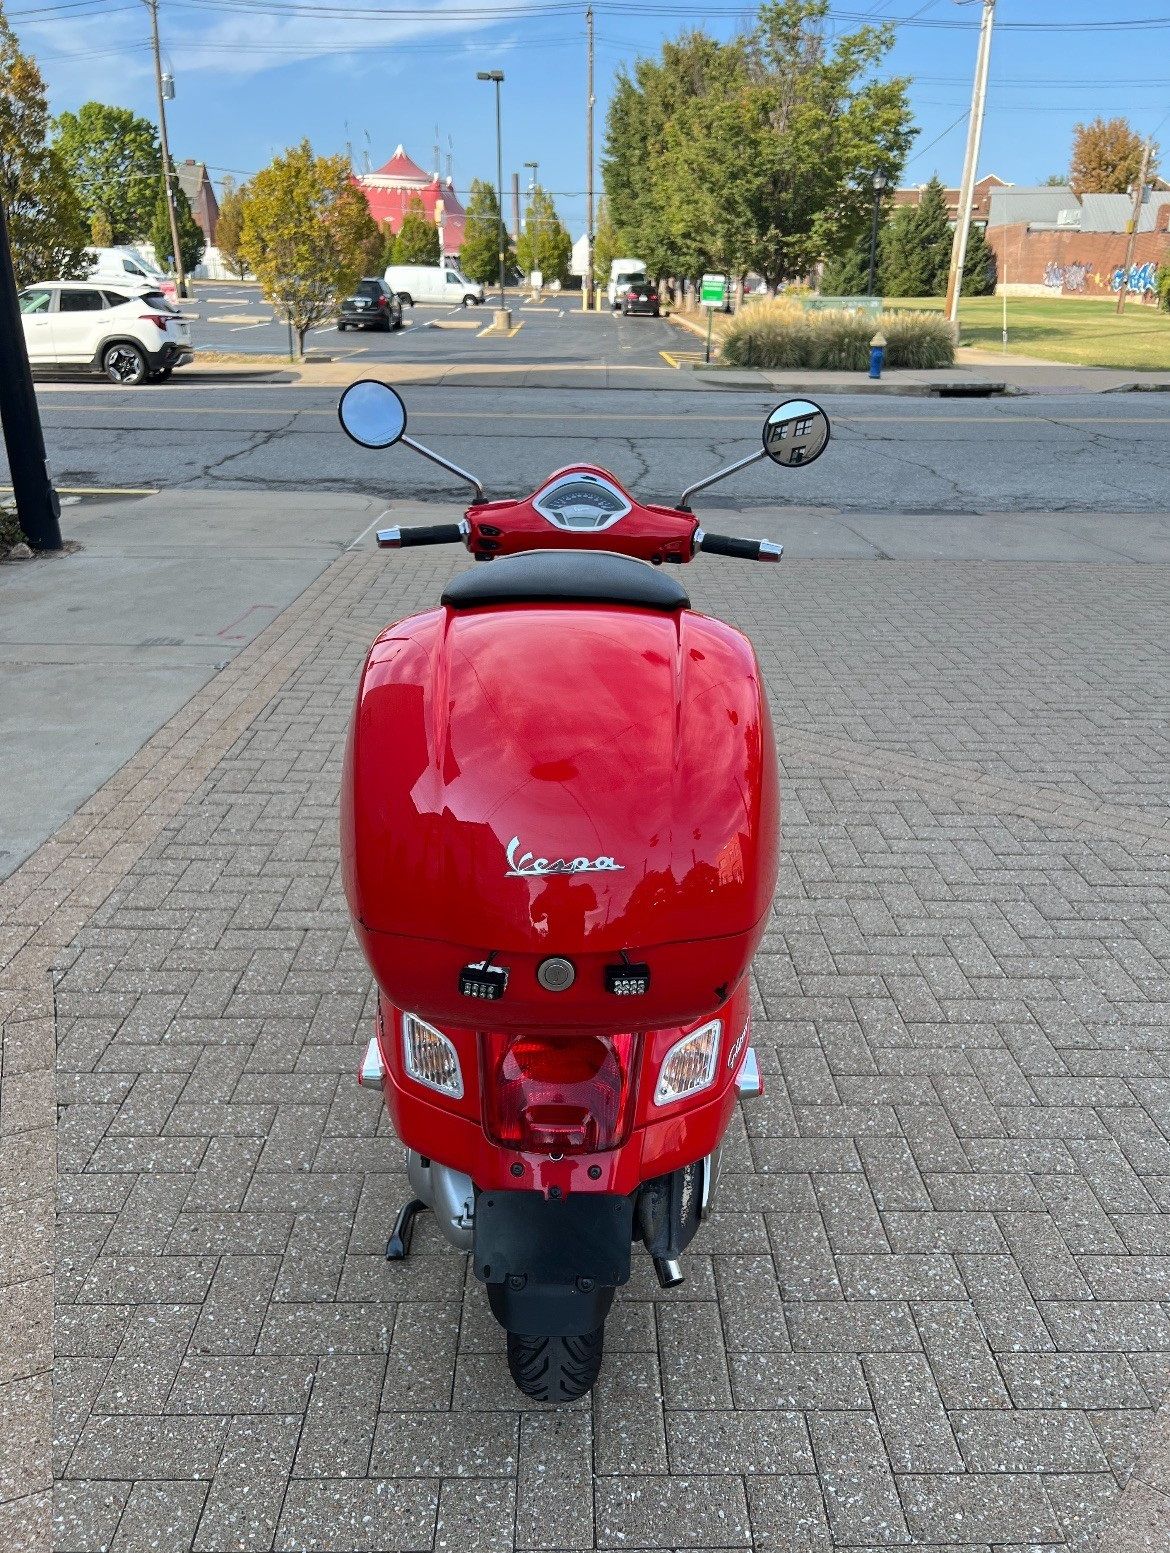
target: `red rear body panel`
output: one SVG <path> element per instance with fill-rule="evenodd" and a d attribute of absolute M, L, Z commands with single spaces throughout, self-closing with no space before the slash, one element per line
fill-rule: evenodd
<path fill-rule="evenodd" d="M 611 1030 L 634 1015 L 641 1029 L 675 1025 L 715 1010 L 745 973 L 770 907 L 778 859 L 778 793 L 772 734 L 753 651 L 739 631 L 686 610 L 674 615 L 596 605 L 516 605 L 457 612 L 441 608 L 395 626 L 378 638 L 365 667 L 350 735 L 343 786 L 343 853 L 346 890 L 360 941 L 382 990 L 392 1002 L 433 1021 L 461 1024 L 471 1011 L 457 984 L 460 968 L 490 955 L 510 972 L 506 995 L 490 1007 L 494 1026 Z M 628 1007 L 605 988 L 604 971 L 623 953 L 651 967 L 651 989 Z M 536 979 L 536 967 L 549 955 L 570 959 L 577 977 L 567 992 L 547 992 Z M 573 872 L 548 872 L 559 861 Z"/>

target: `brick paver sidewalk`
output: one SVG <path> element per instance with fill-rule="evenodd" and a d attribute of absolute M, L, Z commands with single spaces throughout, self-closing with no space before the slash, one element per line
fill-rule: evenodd
<path fill-rule="evenodd" d="M 382 624 L 437 597 L 447 558 L 347 554 L 0 891 L 7 984 L 2 1143 L 14 1357 L 0 1401 L 21 1455 L 5 1478 L 4 1549 L 34 1546 L 43 1508 L 36 1427 L 45 1406 L 51 1014 L 43 971 L 54 960 L 60 1119 L 55 1355 L 57 1550 L 689 1548 L 1051 1550 L 1165 1548 L 1170 1476 L 1150 1426 L 1170 1382 L 1170 932 L 1167 917 L 1165 568 L 798 561 L 776 571 L 706 565 L 689 574 L 695 601 L 750 630 L 769 678 L 785 781 L 785 857 L 774 922 L 757 969 L 757 1043 L 769 1090 L 734 1126 L 719 1210 L 686 1260 L 687 1284 L 661 1295 L 643 1256 L 609 1323 L 607 1364 L 592 1402 L 551 1413 L 518 1405 L 482 1292 L 424 1219 L 407 1264 L 385 1264 L 381 1249 L 406 1183 L 378 1101 L 352 1082 L 370 1016 L 370 980 L 348 933 L 335 853 L 337 784 L 345 721 L 364 646 Z"/>

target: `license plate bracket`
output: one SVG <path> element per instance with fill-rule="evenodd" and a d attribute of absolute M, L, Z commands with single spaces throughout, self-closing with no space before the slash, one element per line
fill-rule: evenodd
<path fill-rule="evenodd" d="M 589 1278 L 600 1286 L 615 1287 L 629 1280 L 633 1216 L 633 1198 L 618 1195 L 581 1193 L 554 1200 L 535 1192 L 492 1190 L 477 1195 L 474 1236 L 474 1271 L 480 1281 L 495 1283 L 519 1276 L 535 1284 L 573 1286 L 579 1278 Z"/>

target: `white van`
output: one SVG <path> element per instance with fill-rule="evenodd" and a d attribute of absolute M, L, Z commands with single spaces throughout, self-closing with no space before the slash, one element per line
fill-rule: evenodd
<path fill-rule="evenodd" d="M 160 292 L 172 301 L 178 301 L 178 291 L 175 279 L 164 274 L 137 249 L 129 246 L 86 248 L 84 258 L 89 267 L 87 278 L 96 278 L 125 284 L 133 280 Z"/>
<path fill-rule="evenodd" d="M 620 306 L 620 295 L 635 281 L 645 280 L 647 276 L 645 263 L 635 258 L 620 258 L 612 261 L 610 278 L 607 287 L 607 296 L 611 310 L 617 310 Z"/>
<path fill-rule="evenodd" d="M 437 266 L 415 265 L 391 265 L 385 270 L 384 277 L 387 284 L 398 296 L 405 306 L 420 302 L 460 304 L 464 306 L 483 303 L 484 291 L 483 285 L 467 278 L 451 262 Z"/>

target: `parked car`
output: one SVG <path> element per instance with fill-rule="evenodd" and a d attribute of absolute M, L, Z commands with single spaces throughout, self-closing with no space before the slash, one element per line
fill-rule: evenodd
<path fill-rule="evenodd" d="M 657 284 L 645 278 L 632 281 L 621 299 L 621 312 L 626 316 L 637 313 L 647 314 L 654 317 L 660 317 L 659 297 Z"/>
<path fill-rule="evenodd" d="M 164 274 L 137 249 L 129 246 L 93 247 L 85 250 L 84 257 L 89 269 L 89 278 L 113 282 L 125 286 L 132 284 L 137 286 L 146 285 L 174 301 L 179 300 L 176 278 Z"/>
<path fill-rule="evenodd" d="M 18 295 L 29 361 L 34 368 L 68 368 L 101 371 L 112 382 L 121 386 L 136 386 L 146 381 L 165 381 L 176 367 L 193 361 L 189 323 L 159 291 L 97 285 L 90 281 L 52 280 L 27 287 Z"/>
<path fill-rule="evenodd" d="M 633 282 L 646 279 L 646 267 L 643 261 L 632 258 L 620 258 L 612 261 L 610 277 L 607 287 L 607 296 L 610 308 L 615 311 L 619 308 L 623 296 Z"/>
<path fill-rule="evenodd" d="M 412 305 L 417 302 L 462 304 L 464 307 L 484 302 L 484 289 L 482 284 L 469 279 L 454 265 L 447 263 L 438 266 L 418 265 L 390 265 L 384 273 L 384 281 L 398 296 L 403 305 Z"/>
<path fill-rule="evenodd" d="M 402 327 L 402 302 L 384 280 L 378 277 L 367 277 L 358 282 L 353 293 L 341 302 L 337 322 L 339 333 L 350 327 L 379 329 L 387 332 Z"/>

